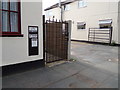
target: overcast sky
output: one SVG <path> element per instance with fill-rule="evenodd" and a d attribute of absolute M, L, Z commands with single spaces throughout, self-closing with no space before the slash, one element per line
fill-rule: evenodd
<path fill-rule="evenodd" d="M 43 0 L 43 7 L 44 9 L 54 4 L 59 2 L 59 0 Z M 62 0 L 60 1 L 64 1 L 66 0 Z"/>
<path fill-rule="evenodd" d="M 43 14 L 45 14 L 44 9 L 48 8 L 49 7 L 54 4 L 59 2 L 59 0 L 42 0 L 43 2 Z M 60 1 L 64 1 L 66 0 L 62 0 Z"/>
<path fill-rule="evenodd" d="M 59 0 L 42 0 L 43 2 L 43 7 L 44 9 L 58 2 L 59 2 Z M 120 0 L 88 0 L 91 1 L 96 2 L 97 1 L 102 2 L 106 1 L 107 3 L 107 1 L 112 2 L 116 2 L 120 1 Z M 60 1 L 65 1 L 66 0 L 62 0 Z"/>

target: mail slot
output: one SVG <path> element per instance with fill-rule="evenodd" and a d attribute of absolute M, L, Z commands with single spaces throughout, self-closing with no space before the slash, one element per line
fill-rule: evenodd
<path fill-rule="evenodd" d="M 38 33 L 38 26 L 28 26 L 28 34 L 29 32 L 28 36 L 29 42 L 28 41 L 29 45 L 29 56 L 38 55 L 39 55 L 39 46 Z"/>

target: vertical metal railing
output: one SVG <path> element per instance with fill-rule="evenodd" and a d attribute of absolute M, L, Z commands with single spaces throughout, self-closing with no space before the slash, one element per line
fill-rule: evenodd
<path fill-rule="evenodd" d="M 109 31 L 110 34 L 109 35 L 110 39 L 109 42 L 110 46 L 112 42 L 112 37 L 113 27 L 111 27 Z"/>
<path fill-rule="evenodd" d="M 112 36 L 113 28 L 112 27 L 110 28 L 102 28 L 104 29 L 96 28 L 89 28 L 88 37 L 88 41 L 94 42 L 107 43 L 111 44 L 112 40 Z"/>
<path fill-rule="evenodd" d="M 45 38 L 46 37 L 45 41 L 46 45 L 45 44 L 46 50 L 46 63 L 48 63 L 56 61 L 63 60 L 67 59 L 68 55 L 68 23 L 64 21 L 64 22 L 59 20 L 59 21 L 52 19 L 54 20 L 50 20 L 50 19 L 46 21 L 45 25 L 46 29 L 45 28 L 46 34 Z M 63 29 L 63 28 L 63 24 L 65 24 L 65 33 Z"/>

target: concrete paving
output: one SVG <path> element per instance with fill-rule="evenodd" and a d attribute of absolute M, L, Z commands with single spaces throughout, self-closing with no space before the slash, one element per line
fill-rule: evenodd
<path fill-rule="evenodd" d="M 72 58 L 76 60 L 77 61 L 73 61 L 65 62 L 62 64 L 56 65 L 51 67 L 47 67 L 41 68 L 34 70 L 16 74 L 8 76 L 3 77 L 3 84 L 2 82 L 3 88 L 118 88 L 118 61 L 117 57 L 118 53 L 117 51 L 118 49 L 117 47 L 113 47 L 101 45 L 96 45 L 81 43 L 72 42 L 72 49 L 71 47 L 72 53 Z"/>
<path fill-rule="evenodd" d="M 118 57 L 118 47 L 109 46 L 103 45 L 99 45 L 84 43 L 76 42 L 72 42 L 72 50 L 71 55 L 72 53 L 72 58 L 76 59 L 76 60 L 85 62 L 94 66 L 95 67 L 101 68 L 106 70 L 117 74 L 118 72 L 118 60 L 119 62 Z"/>

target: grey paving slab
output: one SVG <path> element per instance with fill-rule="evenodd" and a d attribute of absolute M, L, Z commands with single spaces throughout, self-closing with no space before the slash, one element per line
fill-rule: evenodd
<path fill-rule="evenodd" d="M 91 87 L 91 83 L 87 84 L 89 83 L 84 82 L 76 77 L 77 76 L 74 76 L 70 77 L 61 81 L 55 83 L 46 87 L 47 88 L 90 88 Z"/>
<path fill-rule="evenodd" d="M 114 74 L 118 74 L 118 63 L 108 62 L 109 61 L 104 61 L 104 63 L 98 64 L 97 63 L 96 67 L 103 68 L 105 70 L 107 70 L 114 73 Z"/>
<path fill-rule="evenodd" d="M 49 71 L 44 71 L 47 69 L 40 70 L 42 69 L 38 70 L 40 69 L 33 71 L 25 73 L 20 74 L 7 77 L 4 77 L 3 80 L 3 87 L 11 88 L 15 87 L 13 88 L 17 87 L 15 88 L 23 88 L 21 87 L 28 88 L 32 88 L 30 87 L 35 88 L 38 87 L 36 88 L 42 87 L 48 84 L 58 80 L 65 77 L 63 76 L 65 75 L 62 75 L 58 72 L 56 72 L 51 69 L 47 70 Z M 11 83 L 12 82 L 14 83 Z M 18 83 L 15 83 L 16 82 Z"/>
<path fill-rule="evenodd" d="M 110 77 L 106 80 L 100 84 L 99 88 L 109 87 L 110 88 L 118 88 L 118 77 L 112 77 L 114 76 Z"/>
<path fill-rule="evenodd" d="M 86 67 L 85 66 L 81 64 L 77 64 L 76 62 L 68 62 L 62 65 L 60 65 L 53 67 L 53 71 L 54 70 L 58 72 L 61 72 L 63 74 L 68 75 L 66 76 L 71 75 L 80 71 L 84 70 Z"/>
<path fill-rule="evenodd" d="M 2 86 L 2 77 L 0 77 L 0 90 L 1 90 Z"/>
<path fill-rule="evenodd" d="M 101 45 L 89 44 L 77 42 L 72 42 L 71 55 L 72 53 L 71 57 L 74 58 L 80 62 L 84 62 L 88 64 L 94 66 L 87 69 L 79 73 L 88 77 L 96 81 L 97 83 L 98 81 L 98 84 L 94 86 L 98 87 L 104 80 L 105 82 L 103 86 L 103 83 L 100 87 L 100 88 L 105 87 L 103 88 L 108 87 L 112 87 L 109 82 L 110 82 L 109 78 L 110 76 L 113 80 L 116 77 L 118 77 L 118 47 L 116 47 Z M 116 83 L 113 84 L 113 87 L 117 87 L 117 81 L 119 80 L 116 80 Z M 106 81 L 107 79 L 108 81 L 108 82 Z M 113 81 L 114 83 L 114 80 Z"/>
<path fill-rule="evenodd" d="M 16 74 L 4 77 L 3 77 L 2 81 L 3 80 L 2 84 L 4 88 L 43 88 L 41 87 L 48 88 L 117 88 L 118 86 L 118 66 L 117 55 L 118 57 L 117 47 L 113 47 L 101 45 L 97 45 L 82 43 L 72 43 L 72 55 L 71 55 L 73 59 L 77 60 L 78 61 L 70 62 L 66 62 L 62 64 L 57 65 L 52 67 L 46 67 L 34 70 Z M 110 60 L 110 61 L 107 60 L 111 59 Z"/>
<path fill-rule="evenodd" d="M 96 81 L 97 82 L 101 83 L 102 82 L 106 79 L 110 77 L 111 75 L 112 74 L 105 73 L 97 69 L 93 69 L 89 68 L 91 69 L 87 69 L 85 70 L 80 72 L 80 74 L 88 77 Z"/>
<path fill-rule="evenodd" d="M 67 62 L 69 63 L 65 63 L 57 66 L 46 68 L 39 69 L 26 72 L 14 75 L 13 75 L 6 77 L 3 78 L 3 87 L 10 88 L 20 88 L 24 87 L 25 88 L 36 88 L 36 87 L 38 88 L 43 87 L 51 83 L 58 81 L 74 74 L 77 73 L 85 68 L 85 66 L 81 64 L 78 63 L 78 64 L 75 62 Z"/>
<path fill-rule="evenodd" d="M 71 57 L 73 57 L 77 59 L 77 60 L 81 62 L 82 61 L 86 62 L 87 63 L 95 66 L 101 68 L 103 68 L 114 73 L 118 73 L 118 47 L 117 47 L 102 45 L 89 44 L 77 42 L 72 42 L 72 46 L 71 53 L 72 51 L 71 55 L 72 53 Z"/>

